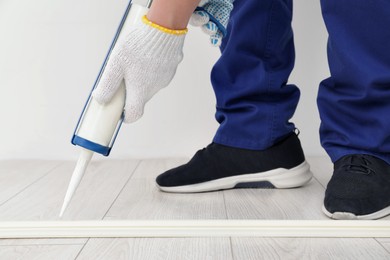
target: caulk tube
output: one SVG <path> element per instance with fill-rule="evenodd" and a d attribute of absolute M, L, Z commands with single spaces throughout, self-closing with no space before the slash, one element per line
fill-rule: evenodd
<path fill-rule="evenodd" d="M 134 0 L 129 2 L 125 13 L 118 28 L 102 67 L 100 71 L 80 117 L 71 141 L 73 144 L 81 147 L 81 152 L 76 166 L 70 181 L 60 213 L 61 218 L 79 184 L 95 151 L 105 156 L 108 156 L 114 143 L 123 120 L 123 111 L 125 103 L 125 85 L 123 79 L 120 86 L 111 101 L 106 104 L 100 104 L 92 98 L 92 91 L 96 88 L 103 73 L 109 57 L 116 45 L 119 46 L 132 26 L 140 21 L 143 15 L 147 13 L 153 0 Z"/>

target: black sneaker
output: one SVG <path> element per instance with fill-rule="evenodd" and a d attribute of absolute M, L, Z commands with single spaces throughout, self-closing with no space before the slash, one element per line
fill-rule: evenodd
<path fill-rule="evenodd" d="M 157 185 L 162 191 L 171 192 L 200 192 L 211 191 L 235 188 L 292 188 L 302 186 L 311 180 L 312 174 L 309 170 L 309 165 L 306 161 L 298 138 L 295 133 L 291 133 L 285 138 L 273 146 L 265 150 L 250 150 L 238 148 L 212 143 L 205 148 L 198 151 L 188 163 L 167 171 L 156 178 Z"/>
<path fill-rule="evenodd" d="M 373 156 L 361 154 L 354 154 L 345 156 L 341 158 L 334 163 L 334 172 L 332 177 L 327 186 L 323 208 L 323 212 L 329 217 L 335 219 L 377 219 L 390 214 L 390 165 L 378 158 Z"/>

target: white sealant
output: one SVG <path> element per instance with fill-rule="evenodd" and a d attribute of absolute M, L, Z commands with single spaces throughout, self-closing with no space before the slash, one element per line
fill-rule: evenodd
<path fill-rule="evenodd" d="M 94 153 L 92 151 L 82 148 L 81 147 L 81 152 L 77 163 L 71 178 L 66 194 L 63 205 L 62 206 L 60 214 L 61 218 L 63 214 L 69 203 L 83 176 L 92 157 Z"/>

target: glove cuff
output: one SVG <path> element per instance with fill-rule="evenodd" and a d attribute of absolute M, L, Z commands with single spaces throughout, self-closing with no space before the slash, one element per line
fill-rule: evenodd
<path fill-rule="evenodd" d="M 187 33 L 188 31 L 188 29 L 187 28 L 180 30 L 170 29 L 157 24 L 149 20 L 145 14 L 142 18 L 142 21 L 146 24 L 159 30 L 160 30 L 165 33 L 176 35 L 182 35 Z"/>
<path fill-rule="evenodd" d="M 186 34 L 187 33 L 183 32 L 188 30 L 171 30 L 174 31 L 184 31 L 180 33 L 170 33 L 166 32 L 160 28 L 153 26 L 149 23 L 143 19 L 134 26 L 132 31 L 127 37 L 127 41 L 126 46 L 131 49 L 135 51 L 142 56 L 147 57 L 154 58 L 158 58 L 164 60 L 168 60 L 172 59 L 172 61 L 177 60 L 177 59 L 181 60 L 183 55 L 183 47 Z"/>

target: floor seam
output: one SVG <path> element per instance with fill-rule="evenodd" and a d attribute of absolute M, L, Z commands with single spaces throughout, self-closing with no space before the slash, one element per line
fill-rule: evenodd
<path fill-rule="evenodd" d="M 111 204 L 108 208 L 104 215 L 103 214 L 102 220 L 104 220 L 104 218 L 105 218 L 112 207 L 117 200 L 120 195 L 129 182 L 136 171 L 143 160 L 139 160 L 139 161 L 127 180 L 123 186 L 120 190 L 115 198 Z"/>
<path fill-rule="evenodd" d="M 233 260 L 235 259 L 233 250 L 232 241 L 232 237 L 229 237 L 230 247 L 231 251 L 230 249 L 231 253 L 232 259 Z"/>
<path fill-rule="evenodd" d="M 75 258 L 74 259 L 74 260 L 78 260 L 77 259 L 80 255 L 81 253 L 84 249 L 87 243 L 89 242 L 90 238 L 87 239 L 87 240 L 79 251 Z"/>
<path fill-rule="evenodd" d="M 319 183 L 322 188 L 323 186 L 323 188 L 325 192 L 326 188 L 321 182 L 318 178 L 317 180 L 317 178 L 313 173 L 313 179 L 314 179 Z"/>
<path fill-rule="evenodd" d="M 64 162 L 62 162 L 60 163 L 49 170 L 48 169 L 47 173 L 37 179 L 19 191 L 2 203 L 1 202 L 0 207 L 7 203 L 7 202 L 11 200 L 21 193 L 23 192 L 34 184 L 36 183 L 48 175 L 56 169 L 60 167 L 62 165 L 66 163 Z"/>
<path fill-rule="evenodd" d="M 388 253 L 389 255 L 390 253 L 390 251 L 385 247 L 384 246 L 381 242 L 376 239 L 378 238 L 372 238 Z"/>
<path fill-rule="evenodd" d="M 225 212 L 225 219 L 229 220 L 227 219 L 229 219 L 228 214 L 227 208 L 225 195 L 225 191 L 222 191 L 223 201 Z"/>

